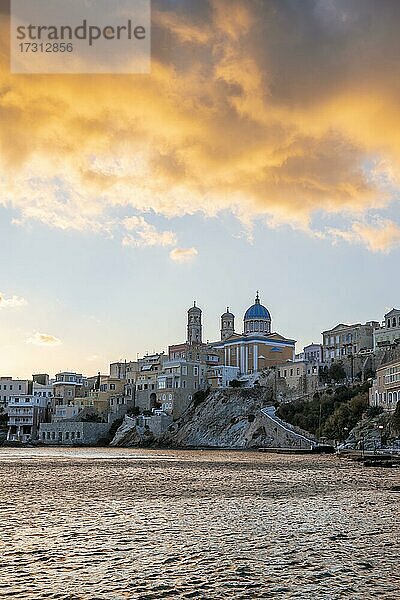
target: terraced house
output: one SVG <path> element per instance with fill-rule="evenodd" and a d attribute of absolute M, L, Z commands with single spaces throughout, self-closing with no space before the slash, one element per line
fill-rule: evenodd
<path fill-rule="evenodd" d="M 394 411 L 396 407 L 397 403 L 400 399 L 400 359 L 386 364 L 377 369 L 376 378 L 370 391 L 369 402 L 371 406 L 379 406 L 385 410 Z"/>

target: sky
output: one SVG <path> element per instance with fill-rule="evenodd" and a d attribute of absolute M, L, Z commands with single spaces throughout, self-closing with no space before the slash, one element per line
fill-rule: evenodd
<path fill-rule="evenodd" d="M 145 75 L 15 75 L 9 72 L 9 3 L 1 2 L 0 32 L 0 376 L 29 377 L 32 373 L 76 370 L 88 375 L 107 370 L 110 362 L 164 349 L 186 338 L 186 312 L 195 299 L 203 311 L 204 339 L 218 340 L 221 313 L 229 306 L 236 316 L 236 330 L 241 332 L 244 310 L 253 303 L 256 290 L 271 313 L 274 330 L 298 341 L 298 347 L 321 340 L 321 332 L 338 324 L 382 319 L 386 311 L 400 304 L 400 216 L 399 212 L 400 158 L 400 83 L 399 42 L 400 3 L 396 0 L 152 0 L 152 73 Z"/>

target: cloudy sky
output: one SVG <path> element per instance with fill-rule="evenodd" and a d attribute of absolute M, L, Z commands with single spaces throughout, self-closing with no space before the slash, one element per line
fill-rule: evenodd
<path fill-rule="evenodd" d="M 91 374 L 112 361 L 160 349 L 184 339 L 186 311 L 195 298 L 204 312 L 205 338 L 217 339 L 220 315 L 228 304 L 237 317 L 237 330 L 257 288 L 272 314 L 274 329 L 299 341 L 299 345 L 319 340 L 321 331 L 338 323 L 381 319 L 387 309 L 400 304 L 400 216 L 399 212 L 400 156 L 400 1 L 388 0 L 152 0 L 152 70 L 150 75 L 10 75 L 7 2 L 2 2 L 0 34 L 0 375 L 28 376 L 33 372 L 72 369 Z"/>

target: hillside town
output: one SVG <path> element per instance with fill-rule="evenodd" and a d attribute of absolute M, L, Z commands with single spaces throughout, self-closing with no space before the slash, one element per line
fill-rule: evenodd
<path fill-rule="evenodd" d="M 261 389 L 267 380 L 273 387 L 273 401 L 278 404 L 311 398 L 330 385 L 344 384 L 352 386 L 368 382 L 370 406 L 392 414 L 400 397 L 400 309 L 393 309 L 383 316 L 383 320 L 352 324 L 339 324 L 322 332 L 321 340 L 309 344 L 296 354 L 296 341 L 273 330 L 270 311 L 262 305 L 258 291 L 254 303 L 245 311 L 242 326 L 235 326 L 235 315 L 228 309 L 222 314 L 219 340 L 203 342 L 202 310 L 194 303 L 187 313 L 186 341 L 169 345 L 168 350 L 110 364 L 109 373 L 88 376 L 75 372 L 58 372 L 53 380 L 46 374 L 34 374 L 31 380 L 16 379 L 6 373 L 0 376 L 0 416 L 6 444 L 39 443 L 49 445 L 91 445 L 108 443 L 125 418 L 131 419 L 139 429 L 150 431 L 156 440 L 186 413 L 200 395 L 210 391 L 238 388 Z"/>

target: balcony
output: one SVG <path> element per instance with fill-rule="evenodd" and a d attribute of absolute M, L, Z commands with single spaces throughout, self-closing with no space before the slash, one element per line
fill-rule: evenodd
<path fill-rule="evenodd" d="M 32 408 L 17 408 L 11 407 L 9 406 L 7 410 L 8 416 L 11 417 L 31 417 L 32 419 L 34 411 L 32 406 Z"/>
<path fill-rule="evenodd" d="M 33 417 L 9 417 L 8 422 L 8 426 L 18 426 L 25 425 L 32 426 L 33 424 Z"/>

